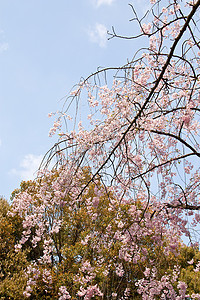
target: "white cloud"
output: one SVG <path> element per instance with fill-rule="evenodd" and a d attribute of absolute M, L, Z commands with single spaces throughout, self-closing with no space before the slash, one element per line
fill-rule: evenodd
<path fill-rule="evenodd" d="M 94 29 L 89 31 L 89 36 L 91 41 L 98 44 L 101 47 L 106 47 L 107 39 L 107 30 L 105 26 L 105 25 L 97 23 L 98 24 L 96 24 Z"/>
<path fill-rule="evenodd" d="M 0 147 L 2 144 L 2 140 L 0 138 Z"/>
<path fill-rule="evenodd" d="M 43 155 L 39 155 L 27 154 L 29 155 L 25 155 L 24 159 L 20 162 L 20 167 L 17 171 L 17 169 L 12 169 L 10 173 L 18 176 L 23 180 L 30 180 L 35 178 L 36 177 L 36 173 L 39 167 L 43 157 Z"/>
<path fill-rule="evenodd" d="M 110 5 L 116 0 L 95 0 L 95 4 L 98 8 L 99 7 L 102 5 Z"/>
<path fill-rule="evenodd" d="M 8 50 L 8 43 L 4 42 L 5 43 L 0 43 L 0 53 L 1 53 Z"/>
<path fill-rule="evenodd" d="M 5 38 L 5 34 L 3 30 L 1 28 L 0 31 L 0 53 L 1 53 L 8 50 L 9 46 L 9 44 L 3 40 L 7 39 Z"/>

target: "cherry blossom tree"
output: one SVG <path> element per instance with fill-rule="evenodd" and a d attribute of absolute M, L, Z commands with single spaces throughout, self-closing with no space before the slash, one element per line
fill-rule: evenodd
<path fill-rule="evenodd" d="M 12 213 L 19 214 L 23 219 L 24 231 L 21 240 L 16 246 L 16 250 L 29 240 L 36 247 L 38 243 L 42 243 L 43 253 L 28 270 L 27 287 L 23 296 L 31 297 L 40 274 L 47 292 L 53 281 L 51 270 L 56 270 L 67 261 L 70 256 L 73 261 L 73 272 L 63 277 L 58 293 L 58 299 L 138 299 L 186 299 L 190 293 L 191 299 L 200 299 L 198 286 L 191 293 L 187 280 L 181 280 L 178 260 L 181 244 L 181 236 L 185 235 L 193 248 L 198 246 L 199 212 L 200 208 L 199 195 L 200 190 L 199 147 L 200 58 L 199 22 L 200 0 L 187 1 L 175 0 L 151 0 L 151 9 L 140 19 L 132 4 L 133 20 L 138 27 L 138 34 L 130 37 L 117 34 L 114 28 L 109 34 L 109 38 L 141 39 L 143 47 L 136 52 L 132 60 L 122 67 L 101 69 L 80 82 L 66 100 L 63 111 L 59 113 L 50 134 L 59 133 L 59 140 L 46 155 L 33 190 L 29 189 L 16 194 L 13 204 Z M 70 237 L 71 229 L 75 234 L 75 242 L 80 241 L 83 251 L 75 249 L 71 255 L 60 241 L 64 231 L 66 237 Z M 81 120 L 82 103 L 88 103 L 88 117 Z M 52 159 L 56 158 L 57 171 L 45 171 Z M 200 261 L 187 263 L 192 266 L 192 272 L 198 276 Z M 80 217 L 79 222 L 69 228 L 69 220 L 73 225 L 76 215 Z M 75 116 L 68 115 L 73 105 L 76 110 Z M 166 268 L 163 273 L 162 262 L 166 260 Z M 89 174 L 84 174 L 85 167 L 90 169 Z M 86 221 L 81 221 L 81 213 Z"/>

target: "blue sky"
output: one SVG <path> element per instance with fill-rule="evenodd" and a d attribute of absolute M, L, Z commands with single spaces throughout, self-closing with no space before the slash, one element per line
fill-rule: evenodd
<path fill-rule="evenodd" d="M 136 28 L 135 24 L 129 21 L 132 17 L 132 12 L 127 3 L 132 3 L 141 13 L 147 6 L 148 0 L 80 0 L 76 1 L 66 0 L 0 0 L 0 171 L 1 175 L 0 186 L 0 194 L 8 199 L 12 191 L 19 186 L 21 180 L 31 179 L 45 153 L 55 142 L 56 138 L 49 138 L 48 134 L 54 120 L 48 118 L 48 113 L 61 109 L 64 100 L 60 100 L 67 95 L 73 85 L 79 82 L 80 77 L 86 77 L 99 67 L 118 66 L 125 64 L 133 55 L 136 49 L 142 46 L 134 41 L 126 41 L 117 39 L 107 40 L 106 32 L 113 26 L 119 34 L 134 35 Z"/>

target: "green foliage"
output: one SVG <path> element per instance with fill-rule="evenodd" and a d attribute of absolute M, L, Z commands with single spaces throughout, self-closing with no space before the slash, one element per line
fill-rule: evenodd
<path fill-rule="evenodd" d="M 104 295 L 103 299 L 110 298 L 113 291 L 117 293 L 118 297 L 123 297 L 125 288 L 129 287 L 129 299 L 142 299 L 138 293 L 135 284 L 138 280 L 144 278 L 144 272 L 146 268 L 152 269 L 152 261 L 158 270 L 157 276 L 159 281 L 165 274 L 172 274 L 175 264 L 180 266 L 180 274 L 178 280 L 187 282 L 189 294 L 200 292 L 200 272 L 194 272 L 194 268 L 200 260 L 200 253 L 198 249 L 184 246 L 180 243 L 179 252 L 166 254 L 164 249 L 171 242 L 163 236 L 161 244 L 155 242 L 153 233 L 140 239 L 138 246 L 141 250 L 141 255 L 136 262 L 127 259 L 121 258 L 119 254 L 122 250 L 126 251 L 126 243 L 113 235 L 118 234 L 120 221 L 127 230 L 133 226 L 133 220 L 129 212 L 131 207 L 130 203 L 119 203 L 110 191 L 102 192 L 98 200 L 98 204 L 93 201 L 97 193 L 102 190 L 100 180 L 89 185 L 87 191 L 78 203 L 72 208 L 71 203 L 71 197 L 68 193 L 63 199 L 66 203 L 62 207 L 57 205 L 46 211 L 46 219 L 54 221 L 62 215 L 62 225 L 59 231 L 52 233 L 53 247 L 52 260 L 50 264 L 37 266 L 37 278 L 33 278 L 37 283 L 32 287 L 30 299 L 58 299 L 59 287 L 64 285 L 73 299 L 77 299 L 77 291 L 87 287 L 87 278 L 90 277 L 90 285 L 97 284 Z M 15 252 L 14 247 L 19 240 L 22 232 L 23 216 L 16 215 L 12 216 L 8 214 L 10 207 L 6 200 L 0 199 L 0 214 L 1 218 L 0 231 L 0 268 L 1 272 L 0 299 L 25 299 L 23 293 L 27 285 L 26 269 L 42 255 L 42 240 L 36 247 L 32 247 L 31 238 L 23 245 L 22 250 Z M 40 203 L 38 196 L 38 186 L 36 182 L 22 182 L 20 189 L 14 191 L 13 196 L 25 191 L 30 194 L 39 207 Z M 48 185 L 48 190 L 53 194 L 52 184 L 59 176 L 59 171 L 55 171 L 50 179 L 45 177 L 39 183 Z M 85 168 L 79 184 L 83 184 L 90 179 L 91 174 L 89 169 Z M 139 199 L 136 207 L 138 215 L 142 215 L 142 204 Z M 122 265 L 123 274 L 119 276 L 115 270 Z M 47 283 L 44 279 L 45 273 L 51 278 Z M 141 221 L 140 228 L 145 228 L 145 222 Z M 145 211 L 151 215 L 151 208 Z M 194 264 L 187 264 L 193 258 Z M 34 235 L 34 227 L 30 236 Z"/>
<path fill-rule="evenodd" d="M 24 299 L 23 294 L 26 284 L 26 279 L 25 272 L 27 264 L 26 256 L 25 253 L 21 252 L 15 253 L 14 251 L 10 250 L 7 255 L 7 258 L 2 262 L 1 260 L 1 270 L 3 266 L 3 275 L 1 279 L 0 286 L 0 299 L 6 299 L 4 300 L 11 299 L 15 300 L 14 299 L 18 300 L 19 299 Z"/>
<path fill-rule="evenodd" d="M 193 293 L 200 293 L 200 272 L 197 266 L 198 262 L 200 262 L 200 252 L 198 248 L 196 247 L 189 247 L 185 246 L 181 248 L 179 258 L 178 258 L 180 266 L 181 266 L 180 279 L 181 280 L 187 283 L 188 287 L 188 291 L 192 294 Z M 188 262 L 192 262 L 194 263 L 188 264 Z"/>
<path fill-rule="evenodd" d="M 1 198 L 0 201 L 0 256 L 0 299 L 23 299 L 23 293 L 25 286 L 26 282 L 25 269 L 27 265 L 26 255 L 23 251 L 15 252 L 14 248 L 15 244 L 19 239 L 21 235 L 22 229 L 22 224 L 21 219 L 17 216 L 12 217 L 11 215 L 7 215 L 10 207 L 8 203 L 5 199 Z"/>

